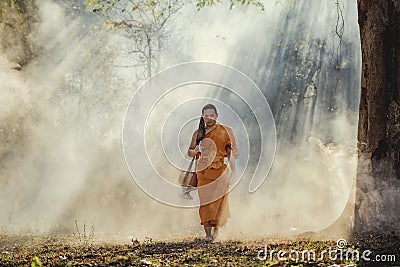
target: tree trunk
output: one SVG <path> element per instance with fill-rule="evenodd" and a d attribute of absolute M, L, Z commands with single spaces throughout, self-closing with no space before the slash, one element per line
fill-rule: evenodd
<path fill-rule="evenodd" d="M 359 23 L 361 38 L 362 60 L 361 95 L 359 119 L 358 140 L 359 158 L 356 183 L 355 223 L 354 230 L 356 234 L 362 234 L 368 232 L 388 232 L 393 231 L 398 234 L 400 230 L 400 113 L 399 97 L 400 71 L 399 65 L 400 59 L 400 0 L 358 0 Z"/>
<path fill-rule="evenodd" d="M 20 70 L 31 62 L 34 57 L 34 52 L 31 44 L 28 38 L 33 30 L 38 18 L 37 13 L 39 12 L 35 1 L 27 1 L 16 0 L 12 1 L 0 1 L 0 49 L 3 54 L 7 56 L 7 60 L 13 64 L 14 69 Z"/>
<path fill-rule="evenodd" d="M 148 50 L 147 59 L 147 79 L 151 78 L 152 74 L 152 62 L 153 54 L 152 56 L 151 38 L 149 33 L 146 33 L 147 46 Z"/>

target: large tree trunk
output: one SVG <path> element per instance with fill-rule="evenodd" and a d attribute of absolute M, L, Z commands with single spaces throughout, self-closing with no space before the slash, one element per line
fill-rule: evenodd
<path fill-rule="evenodd" d="M 400 112 L 399 98 L 400 72 L 399 64 L 400 60 L 400 0 L 358 0 L 359 23 L 361 36 L 362 66 L 361 94 L 358 137 L 359 159 L 356 183 L 356 201 L 354 230 L 356 234 L 362 234 L 368 232 L 386 232 L 393 231 L 399 234 L 400 228 Z"/>
<path fill-rule="evenodd" d="M 0 52 L 7 57 L 7 60 L 11 63 L 10 67 L 20 70 L 32 60 L 34 56 L 34 52 L 31 43 L 28 39 L 33 30 L 33 29 L 38 18 L 37 16 L 38 12 L 36 4 L 36 1 L 25 1 L 21 0 L 5 1 L 0 1 Z"/>

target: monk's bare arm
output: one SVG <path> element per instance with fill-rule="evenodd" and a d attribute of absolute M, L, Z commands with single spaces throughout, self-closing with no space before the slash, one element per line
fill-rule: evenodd
<path fill-rule="evenodd" d="M 233 154 L 232 148 L 230 146 L 228 147 L 227 148 L 227 152 L 229 165 L 231 170 L 235 170 L 236 169 L 235 162 L 236 158 Z"/>
<path fill-rule="evenodd" d="M 228 158 L 228 162 L 230 167 L 232 171 L 235 171 L 236 169 L 235 161 L 238 157 L 238 153 L 236 141 L 235 137 L 231 128 L 229 127 L 227 127 L 228 138 L 229 138 L 230 143 L 227 147 L 226 149 Z"/>
<path fill-rule="evenodd" d="M 199 152 L 199 148 L 197 144 L 196 146 L 197 133 L 197 129 L 193 134 L 192 138 L 191 143 L 188 150 L 188 155 L 189 157 L 193 157 Z"/>

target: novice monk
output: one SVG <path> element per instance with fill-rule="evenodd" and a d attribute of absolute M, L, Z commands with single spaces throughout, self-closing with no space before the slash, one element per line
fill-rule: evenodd
<path fill-rule="evenodd" d="M 206 241 L 210 241 L 215 240 L 218 232 L 218 228 L 224 225 L 230 216 L 228 199 L 229 181 L 230 177 L 229 170 L 224 162 L 224 158 L 227 157 L 229 162 L 231 175 L 235 172 L 235 158 L 238 158 L 237 147 L 234 135 L 230 127 L 217 123 L 218 114 L 215 105 L 208 104 L 202 108 L 202 115 L 199 125 L 199 129 L 194 132 L 188 152 L 189 157 L 197 157 L 196 170 L 198 181 L 198 190 L 200 201 L 200 206 L 199 211 L 201 223 L 204 227 L 206 235 Z"/>

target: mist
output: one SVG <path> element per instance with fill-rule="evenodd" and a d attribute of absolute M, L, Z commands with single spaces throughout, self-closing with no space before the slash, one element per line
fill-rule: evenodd
<path fill-rule="evenodd" d="M 218 86 L 185 86 L 158 102 L 149 120 L 149 127 L 161 127 L 161 118 L 179 104 L 194 99 L 198 99 L 179 111 L 200 114 L 203 104 L 214 101 L 221 108 L 220 122 L 230 124 L 237 135 L 239 150 L 243 150 L 239 162 L 244 175 L 230 193 L 231 218 L 221 232 L 221 238 L 260 237 L 271 235 L 289 235 L 322 230 L 339 218 L 349 199 L 356 171 L 356 149 L 360 62 L 356 1 L 339 2 L 340 14 L 336 1 L 302 1 L 269 1 L 264 12 L 256 7 L 236 7 L 231 10 L 224 4 L 198 11 L 194 6 L 185 5 L 169 23 L 168 32 L 161 55 L 159 70 L 188 61 L 210 61 L 232 66 L 254 80 L 270 104 L 276 123 L 277 145 L 271 170 L 262 186 L 254 193 L 248 193 L 249 182 L 260 155 L 260 140 L 264 134 L 257 132 L 257 122 L 250 116 L 242 102 Z M 119 233 L 123 241 L 134 238 L 176 238 L 202 234 L 197 209 L 172 207 L 154 200 L 139 188 L 132 178 L 125 163 L 121 137 L 126 109 L 146 78 L 138 74 L 138 68 L 122 67 L 139 60 L 126 54 L 130 41 L 105 27 L 102 17 L 91 14 L 89 9 L 76 14 L 74 8 L 55 0 L 39 1 L 32 11 L 36 17 L 26 35 L 28 45 L 35 56 L 19 70 L 18 58 L 24 57 L 18 49 L 0 48 L 1 97 L 0 190 L 0 221 L 3 231 L 17 233 L 23 231 L 63 234 L 76 232 L 75 224 L 93 226 L 96 234 Z M 193 120 L 183 128 L 180 136 L 170 138 L 180 142 L 169 145 L 179 147 L 183 165 L 190 160 L 184 156 L 197 122 Z M 159 166 L 163 166 L 164 155 L 155 149 L 151 152 Z M 187 122 L 175 112 L 174 125 Z M 138 116 L 147 116 L 148 111 L 135 106 Z M 2 38 L 13 39 L 13 35 L 2 30 Z M 137 155 L 134 160 L 141 161 L 144 155 Z M 156 133 L 149 138 L 161 139 Z M 294 79 L 295 73 L 303 75 Z"/>

